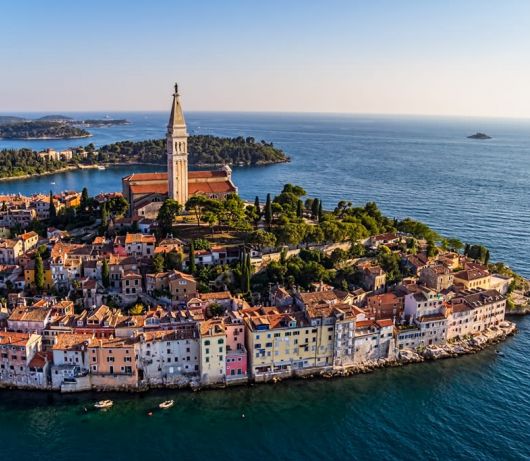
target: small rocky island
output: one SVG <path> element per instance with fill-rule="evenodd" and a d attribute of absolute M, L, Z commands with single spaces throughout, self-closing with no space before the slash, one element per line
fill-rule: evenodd
<path fill-rule="evenodd" d="M 482 140 L 491 139 L 491 136 L 481 132 L 478 132 L 474 134 L 466 137 L 469 139 L 475 139 Z"/>

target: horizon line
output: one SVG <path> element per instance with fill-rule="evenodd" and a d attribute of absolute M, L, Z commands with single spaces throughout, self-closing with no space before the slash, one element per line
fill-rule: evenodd
<path fill-rule="evenodd" d="M 385 113 L 377 112 L 313 111 L 288 111 L 266 110 L 223 110 L 201 109 L 195 109 L 191 110 L 186 110 L 185 113 L 217 113 L 238 114 L 305 115 L 318 115 L 361 116 L 384 117 L 392 116 L 395 117 L 417 117 L 440 118 L 454 118 L 495 119 L 530 121 L 530 115 L 526 116 L 500 115 L 472 115 L 413 113 L 403 113 L 393 112 Z M 0 110 L 0 116 L 6 116 L 20 114 L 43 114 L 56 115 L 80 113 L 102 113 L 106 112 L 117 113 L 167 113 L 168 109 L 150 109 L 146 110 L 138 109 L 97 109 L 75 110 L 70 109 L 66 110 Z"/>

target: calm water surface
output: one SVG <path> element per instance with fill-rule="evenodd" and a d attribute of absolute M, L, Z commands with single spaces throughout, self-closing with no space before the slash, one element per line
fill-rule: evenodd
<path fill-rule="evenodd" d="M 4 392 L 0 394 L 0 459 L 84 460 L 113 459 L 297 459 L 530 459 L 530 405 L 529 375 L 530 319 L 520 321 L 520 333 L 501 346 L 507 355 L 501 358 L 491 350 L 469 357 L 390 370 L 334 381 L 303 381 L 202 393 L 150 393 L 144 396 L 115 395 L 116 407 L 106 413 L 81 414 L 82 407 L 100 397 L 96 395 L 63 396 Z M 493 259 L 503 259 L 526 276 L 530 276 L 530 221 L 528 199 L 530 188 L 530 121 L 305 115 L 188 113 L 189 132 L 229 136 L 252 136 L 274 142 L 291 156 L 292 163 L 255 168 L 236 168 L 233 175 L 244 199 L 278 192 L 285 182 L 299 183 L 331 208 L 340 198 L 361 204 L 374 199 L 387 215 L 421 219 L 442 233 L 490 246 Z M 18 181 L 0 183 L 0 192 L 32 193 L 87 187 L 92 194 L 121 189 L 120 177 L 133 171 L 152 171 L 159 168 L 140 166 L 125 169 L 88 170 Z M 95 129 L 91 141 L 98 145 L 123 139 L 161 138 L 167 122 L 167 113 L 109 114 L 133 120 L 130 126 Z M 71 141 L 0 142 L 0 147 L 64 148 L 73 145 Z M 176 400 L 175 408 L 147 417 L 145 413 L 170 396 Z M 469 141 L 465 136 L 480 130 L 495 137 L 488 141 Z"/>

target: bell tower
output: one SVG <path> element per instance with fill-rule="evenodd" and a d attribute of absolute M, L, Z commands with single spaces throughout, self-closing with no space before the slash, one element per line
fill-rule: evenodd
<path fill-rule="evenodd" d="M 168 197 L 174 199 L 184 207 L 188 199 L 188 152 L 187 148 L 188 136 L 186 129 L 186 125 L 180 101 L 180 97 L 177 84 L 175 84 L 174 90 L 172 107 L 169 121 L 167 129 L 166 142 L 168 179 Z"/>

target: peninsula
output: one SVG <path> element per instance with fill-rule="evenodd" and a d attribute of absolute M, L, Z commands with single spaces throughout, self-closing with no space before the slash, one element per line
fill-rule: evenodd
<path fill-rule="evenodd" d="M 0 116 L 0 138 L 7 139 L 33 140 L 38 139 L 75 139 L 89 137 L 92 135 L 84 128 L 99 127 L 103 127 L 117 125 L 123 125 L 131 123 L 124 119 L 98 119 L 78 120 L 62 115 L 47 115 L 33 120 L 15 116 Z"/>
<path fill-rule="evenodd" d="M 136 142 L 125 141 L 103 146 L 98 149 L 92 144 L 87 146 L 58 151 L 51 149 L 39 152 L 28 149 L 0 149 L 0 179 L 13 179 L 25 177 L 32 175 L 41 175 L 101 165 L 128 165 L 136 163 L 147 163 L 164 165 L 165 159 L 165 140 L 149 140 Z M 224 138 L 213 136 L 193 135 L 189 137 L 190 163 L 195 166 L 204 166 L 209 167 L 222 165 L 251 166 L 288 162 L 289 158 L 283 151 L 264 141 L 257 142 L 250 138 Z"/>
<path fill-rule="evenodd" d="M 1 196 L 0 225 L 5 236 L 0 239 L 2 320 L 6 328 L 0 332 L 0 343 L 6 352 L 0 359 L 0 386 L 75 392 L 89 390 L 144 390 L 156 387 L 216 387 L 315 376 L 330 378 L 392 366 L 471 353 L 502 340 L 515 331 L 515 325 L 505 319 L 517 298 L 528 304 L 528 282 L 501 263 L 491 263 L 488 248 L 442 236 L 421 221 L 386 217 L 373 202 L 358 206 L 343 200 L 326 210 L 318 197 L 309 196 L 302 186 L 286 183 L 279 193 L 246 202 L 240 198 L 229 167 L 205 171 L 188 171 L 188 134 L 176 85 L 165 142 L 166 172 L 130 174 L 122 179 L 123 192 L 103 193 L 91 197 L 87 189 L 27 197 L 21 195 Z"/>

